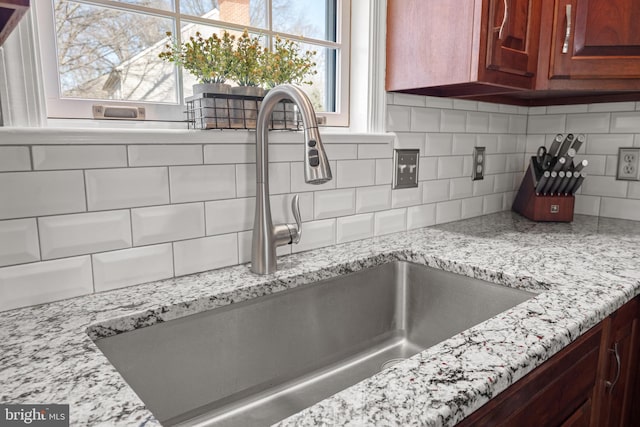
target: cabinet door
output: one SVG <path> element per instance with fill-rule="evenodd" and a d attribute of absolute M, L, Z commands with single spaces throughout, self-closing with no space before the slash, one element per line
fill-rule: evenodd
<path fill-rule="evenodd" d="M 541 0 L 489 0 L 486 65 L 487 69 L 525 78 L 520 80 L 526 83 L 519 86 L 532 87 L 533 81 L 537 66 L 540 20 Z"/>
<path fill-rule="evenodd" d="M 604 388 L 601 417 L 601 425 L 613 427 L 630 425 L 631 408 L 635 382 L 635 376 L 638 365 L 637 361 L 638 355 L 638 300 L 636 299 L 625 305 L 614 314 L 612 318 L 608 349 L 608 367 L 605 371 Z"/>
<path fill-rule="evenodd" d="M 556 0 L 551 51 L 550 78 L 587 79 L 619 79 L 640 78 L 640 0 Z"/>

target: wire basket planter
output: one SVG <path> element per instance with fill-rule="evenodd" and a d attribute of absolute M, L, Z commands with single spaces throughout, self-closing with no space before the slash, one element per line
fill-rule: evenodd
<path fill-rule="evenodd" d="M 255 96 L 231 94 L 201 93 L 185 99 L 187 108 L 186 113 L 188 129 L 256 129 L 257 118 L 263 97 Z M 270 129 L 277 130 L 287 130 L 296 131 L 302 129 L 302 121 L 297 107 L 292 101 L 284 100 L 277 104 L 270 119 Z"/>

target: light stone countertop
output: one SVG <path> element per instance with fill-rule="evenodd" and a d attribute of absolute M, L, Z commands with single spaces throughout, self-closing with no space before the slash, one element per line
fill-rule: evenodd
<path fill-rule="evenodd" d="M 251 274 L 247 265 L 243 265 L 0 313 L 0 403 L 69 403 L 71 425 L 160 425 L 91 340 L 223 306 L 395 260 L 406 260 L 538 293 L 536 297 L 420 353 L 278 423 L 282 426 L 453 425 L 532 370 L 640 292 L 640 222 L 577 216 L 572 224 L 534 223 L 509 211 L 477 218 L 330 247 L 280 258 L 277 274 L 262 277 Z"/>

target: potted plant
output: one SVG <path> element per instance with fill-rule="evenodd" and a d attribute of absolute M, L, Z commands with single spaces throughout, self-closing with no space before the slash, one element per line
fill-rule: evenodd
<path fill-rule="evenodd" d="M 173 42 L 165 45 L 166 50 L 160 53 L 159 57 L 163 60 L 177 64 L 194 76 L 200 82 L 194 86 L 194 95 L 200 93 L 229 93 L 230 86 L 225 83 L 230 77 L 233 70 L 235 37 L 225 30 L 220 37 L 215 33 L 205 39 L 200 32 L 196 32 L 195 36 L 191 36 L 188 41 L 178 45 L 177 40 L 173 39 Z M 172 38 L 172 32 L 166 32 L 168 37 Z"/>
<path fill-rule="evenodd" d="M 187 113 L 188 119 L 197 128 L 221 128 L 230 127 L 229 112 L 229 101 L 230 85 L 225 83 L 231 74 L 234 62 L 233 49 L 235 37 L 224 30 L 221 36 L 214 34 L 205 39 L 199 31 L 187 41 L 179 45 L 176 39 L 165 45 L 166 50 L 160 53 L 159 57 L 168 62 L 172 62 L 180 66 L 196 78 L 199 83 L 193 85 L 193 96 L 202 95 L 187 103 L 188 107 Z M 172 38 L 172 32 L 166 32 L 167 36 Z M 213 98 L 201 94 L 214 94 Z"/>
<path fill-rule="evenodd" d="M 267 53 L 267 49 L 260 45 L 260 37 L 254 36 L 250 36 L 246 28 L 242 34 L 237 39 L 233 55 L 233 65 L 231 73 L 231 77 L 239 86 L 231 88 L 231 93 L 249 97 L 264 97 L 264 89 L 260 86 L 263 81 L 263 67 L 264 57 Z M 234 100 L 234 107 L 231 114 L 233 123 L 235 127 L 241 127 L 254 128 L 256 125 L 257 114 L 259 106 L 258 99 L 250 99 L 244 98 L 242 99 Z"/>
<path fill-rule="evenodd" d="M 274 50 L 265 53 L 263 65 L 264 83 L 267 89 L 269 89 L 281 84 L 294 84 L 301 85 L 305 84 L 309 85 L 313 83 L 309 79 L 310 76 L 317 74 L 314 58 L 316 55 L 316 51 L 309 51 L 303 52 L 297 42 L 289 39 L 283 40 L 280 36 L 276 35 L 274 43 Z M 273 114 L 273 128 L 297 128 L 295 105 L 288 102 L 282 102 L 282 109 L 276 108 Z"/>

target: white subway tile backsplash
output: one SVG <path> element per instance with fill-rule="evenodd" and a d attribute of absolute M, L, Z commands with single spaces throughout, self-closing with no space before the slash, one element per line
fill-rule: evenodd
<path fill-rule="evenodd" d="M 491 113 L 490 116 L 489 129 L 489 133 L 496 134 L 509 132 L 509 115 L 503 114 Z"/>
<path fill-rule="evenodd" d="M 327 157 L 330 161 L 341 160 L 354 160 L 358 158 L 358 144 L 333 144 L 324 144 L 324 146 Z"/>
<path fill-rule="evenodd" d="M 355 213 L 355 188 L 348 188 L 350 189 L 345 189 L 321 191 L 315 192 L 314 207 L 314 219 L 320 219 L 329 218 L 341 216 L 352 215 Z"/>
<path fill-rule="evenodd" d="M 97 145 L 79 146 L 75 145 L 63 146 L 36 146 L 32 147 L 33 163 L 35 170 L 72 169 L 106 168 L 119 167 L 127 167 L 127 154 L 125 146 L 111 145 Z"/>
<path fill-rule="evenodd" d="M 497 153 L 498 147 L 499 139 L 498 135 L 490 134 L 481 134 L 477 135 L 476 146 L 481 147 L 485 147 L 488 154 Z"/>
<path fill-rule="evenodd" d="M 431 204 L 426 204 L 407 208 L 407 228 L 408 230 L 420 228 L 430 226 L 435 224 L 436 216 L 436 204 L 435 203 Z"/>
<path fill-rule="evenodd" d="M 496 194 L 492 194 L 484 196 L 483 205 L 483 214 L 488 214 L 502 211 L 503 207 L 503 193 L 498 193 Z"/>
<path fill-rule="evenodd" d="M 484 179 L 480 180 L 473 181 L 473 196 L 482 196 L 487 195 L 493 193 L 494 185 L 494 174 L 489 176 L 485 176 Z"/>
<path fill-rule="evenodd" d="M 337 243 L 343 243 L 373 237 L 374 229 L 374 213 L 369 213 L 367 214 L 363 214 L 339 218 L 337 218 Z"/>
<path fill-rule="evenodd" d="M 610 125 L 610 113 L 588 113 L 586 114 L 568 114 L 566 120 L 566 132 L 581 133 L 608 133 Z"/>
<path fill-rule="evenodd" d="M 336 173 L 337 179 L 337 188 L 366 186 L 375 184 L 375 160 L 342 160 L 337 162 L 337 169 Z"/>
<path fill-rule="evenodd" d="M 514 172 L 523 171 L 525 158 L 524 154 L 520 153 L 513 153 L 507 155 L 506 164 L 506 172 Z"/>
<path fill-rule="evenodd" d="M 463 111 L 453 110 L 441 110 L 440 132 L 466 132 L 466 125 L 467 113 Z M 437 129 L 432 130 L 437 132 Z"/>
<path fill-rule="evenodd" d="M 472 155 L 474 148 L 476 144 L 476 135 L 460 134 L 455 134 L 453 136 L 452 155 Z"/>
<path fill-rule="evenodd" d="M 426 139 L 425 156 L 444 156 L 452 154 L 453 140 L 453 135 L 449 134 L 435 134 L 427 134 Z"/>
<path fill-rule="evenodd" d="M 398 132 L 394 140 L 393 147 L 399 149 L 418 149 L 422 153 L 425 148 L 425 141 L 426 133 L 416 133 Z"/>
<path fill-rule="evenodd" d="M 158 245 L 139 247 L 92 255 L 95 291 L 99 292 L 147 282 L 169 278 L 173 276 L 173 254 L 171 242 Z"/>
<path fill-rule="evenodd" d="M 49 172 L 12 172 L 0 173 L 0 219 L 7 219 L 86 211 L 86 206 L 83 175 L 81 171 L 51 171 Z"/>
<path fill-rule="evenodd" d="M 453 101 L 453 108 L 457 110 L 463 110 L 474 111 L 478 110 L 478 103 L 477 101 L 473 101 L 454 98 Z"/>
<path fill-rule="evenodd" d="M 387 116 L 386 125 L 387 131 L 409 131 L 411 128 L 411 108 L 403 106 L 389 105 L 387 108 Z"/>
<path fill-rule="evenodd" d="M 176 242 L 173 245 L 175 269 L 175 276 L 180 276 L 219 268 L 236 264 L 239 262 L 238 253 L 238 237 L 236 233 L 220 235 Z"/>
<path fill-rule="evenodd" d="M 328 219 L 303 223 L 303 234 L 300 242 L 292 247 L 292 252 L 300 252 L 333 245 L 336 243 L 336 218 Z"/>
<path fill-rule="evenodd" d="M 640 221 L 640 200 L 632 199 L 625 199 L 609 197 L 602 197 L 601 201 L 600 216 Z"/>
<path fill-rule="evenodd" d="M 599 215 L 601 198 L 597 196 L 592 196 L 584 195 L 580 194 L 575 196 L 575 200 L 574 211 L 575 214 L 580 214 L 597 216 Z"/>
<path fill-rule="evenodd" d="M 451 179 L 450 184 L 450 195 L 449 199 L 454 199 L 467 198 L 472 196 L 473 190 L 473 182 L 470 177 L 463 177 L 461 178 Z"/>
<path fill-rule="evenodd" d="M 501 154 L 488 154 L 484 157 L 486 158 L 485 165 L 485 175 L 490 174 L 496 174 L 503 173 L 507 171 L 507 155 Z"/>
<path fill-rule="evenodd" d="M 438 175 L 438 157 L 419 157 L 419 166 L 418 170 L 419 174 L 419 181 L 429 180 L 433 180 L 437 179 Z"/>
<path fill-rule="evenodd" d="M 393 154 L 391 144 L 358 144 L 358 159 L 388 159 L 392 158 Z"/>
<path fill-rule="evenodd" d="M 498 144 L 496 152 L 500 154 L 518 153 L 517 146 L 518 143 L 516 135 L 499 135 L 498 140 Z M 537 152 L 537 146 L 536 149 Z"/>
<path fill-rule="evenodd" d="M 566 116 L 561 114 L 555 115 L 533 115 L 528 117 L 528 126 L 527 130 L 528 134 L 544 134 L 561 133 L 565 132 L 565 126 Z"/>
<path fill-rule="evenodd" d="M 143 168 L 91 170 L 86 170 L 87 199 L 89 210 L 102 210 L 163 204 L 169 203 L 169 188 L 167 167 L 157 167 L 155 168 Z"/>
<path fill-rule="evenodd" d="M 440 130 L 441 110 L 432 108 L 411 108 L 411 131 L 416 132 L 437 132 Z"/>
<path fill-rule="evenodd" d="M 596 196 L 625 197 L 627 196 L 628 181 L 617 181 L 614 177 L 602 176 L 588 176 L 583 182 L 581 190 L 581 194 Z"/>
<path fill-rule="evenodd" d="M 588 105 L 588 112 L 604 112 L 627 111 L 633 111 L 635 107 L 635 102 L 616 102 L 614 103 L 597 103 Z"/>
<path fill-rule="evenodd" d="M 194 165 L 203 163 L 203 150 L 201 145 L 187 145 L 183 144 L 169 145 L 148 145 L 132 145 L 128 147 L 128 157 L 130 166 L 154 166 L 177 165 Z"/>
<path fill-rule="evenodd" d="M 14 220 L 0 221 L 0 266 L 32 262 L 40 259 L 38 239 L 38 231 L 35 219 L 22 219 Z"/>
<path fill-rule="evenodd" d="M 630 134 L 607 134 L 605 135 L 588 135 L 586 143 L 586 153 L 592 155 L 618 155 L 618 148 L 623 147 L 629 147 L 633 146 L 634 135 Z M 584 148 L 580 151 L 584 153 Z"/>
<path fill-rule="evenodd" d="M 410 206 L 417 205 L 422 203 L 423 191 L 422 187 L 423 183 L 419 183 L 419 186 L 414 188 L 398 189 L 392 190 L 392 207 L 397 208 Z"/>
<path fill-rule="evenodd" d="M 31 163 L 29 147 L 5 146 L 0 148 L 0 172 L 21 171 L 27 171 L 31 169 Z"/>
<path fill-rule="evenodd" d="M 465 219 L 478 216 L 483 215 L 483 202 L 484 196 L 474 197 L 463 199 L 461 202 L 461 218 Z"/>
<path fill-rule="evenodd" d="M 356 213 L 362 213 L 383 210 L 391 208 L 391 187 L 384 185 L 386 186 L 364 187 L 356 188 Z"/>
<path fill-rule="evenodd" d="M 418 106 L 425 107 L 425 101 L 426 97 L 418 95 L 405 94 L 401 93 L 395 93 L 394 95 L 393 104 L 400 105 L 414 106 Z"/>
<path fill-rule="evenodd" d="M 529 107 L 529 115 L 542 115 L 546 114 L 547 107 L 545 106 L 535 106 L 533 107 Z"/>
<path fill-rule="evenodd" d="M 93 292 L 91 262 L 89 256 L 78 257 L 0 268 L 0 311 L 43 303 L 89 294 Z"/>
<path fill-rule="evenodd" d="M 285 162 L 304 161 L 304 152 L 305 148 L 297 144 L 269 144 L 268 149 L 268 158 L 269 162 Z"/>
<path fill-rule="evenodd" d="M 206 223 L 206 235 L 212 235 L 223 234 L 233 232 L 248 230 L 252 229 L 254 220 L 255 206 L 255 198 L 240 198 L 236 199 L 231 199 L 207 202 L 205 203 Z"/>
<path fill-rule="evenodd" d="M 177 166 L 169 168 L 169 177 L 172 203 L 177 203 L 201 201 L 224 199 L 236 197 L 235 181 L 236 167 L 252 166 L 254 174 L 254 188 L 255 186 L 255 167 L 252 165 L 204 165 L 202 166 Z M 239 193 L 237 197 L 242 197 Z"/>
<path fill-rule="evenodd" d="M 129 209 L 113 211 L 97 212 L 55 216 L 39 218 L 39 233 L 43 259 L 58 258 L 86 254 L 130 247 L 132 245 L 130 215 Z"/>
<path fill-rule="evenodd" d="M 640 133 L 640 112 L 621 112 L 617 113 L 611 113 L 611 133 Z"/>
<path fill-rule="evenodd" d="M 375 185 L 392 184 L 393 164 L 393 159 L 376 159 L 375 164 Z"/>
<path fill-rule="evenodd" d="M 526 133 L 528 120 L 527 116 L 521 115 L 513 115 L 509 117 L 508 132 L 512 134 L 521 134 Z"/>
<path fill-rule="evenodd" d="M 513 190 L 514 182 L 514 178 L 512 173 L 501 174 L 495 175 L 494 180 L 494 193 L 500 193 Z"/>
<path fill-rule="evenodd" d="M 453 98 L 435 97 L 425 96 L 425 103 L 427 107 L 440 108 L 444 108 L 449 109 L 453 108 Z"/>
<path fill-rule="evenodd" d="M 423 182 L 423 203 L 432 203 L 440 201 L 448 200 L 450 192 L 450 180 L 446 179 L 444 180 L 427 181 Z"/>
<path fill-rule="evenodd" d="M 640 199 L 640 182 L 629 182 L 628 194 L 628 198 L 636 199 Z"/>
<path fill-rule="evenodd" d="M 395 209 L 377 212 L 375 213 L 374 222 L 374 235 L 378 236 L 398 232 L 406 230 L 406 209 Z"/>
<path fill-rule="evenodd" d="M 587 105 L 583 104 L 578 104 L 574 105 L 551 105 L 546 107 L 546 113 L 549 114 L 576 113 L 586 113 L 588 109 Z"/>
<path fill-rule="evenodd" d="M 269 163 L 269 188 L 270 194 L 281 194 L 290 192 L 291 172 L 290 163 Z M 237 193 L 237 197 L 250 197 L 256 195 L 256 169 L 255 164 L 238 164 L 236 167 Z M 232 194 L 225 197 L 217 197 L 218 199 L 235 197 Z M 223 181 L 221 185 L 225 183 Z"/>
<path fill-rule="evenodd" d="M 248 163 L 255 163 L 256 159 L 256 151 L 255 144 L 213 144 L 213 145 L 204 145 L 204 163 L 211 164 L 225 164 Z"/>
<path fill-rule="evenodd" d="M 454 201 L 441 202 L 437 203 L 436 208 L 436 223 L 440 224 L 460 220 L 461 218 L 461 212 L 462 200 L 452 200 Z"/>
<path fill-rule="evenodd" d="M 616 156 L 606 156 L 605 167 L 605 175 L 607 176 L 611 176 L 615 177 L 617 174 L 618 157 Z"/>
<path fill-rule="evenodd" d="M 189 204 L 181 204 L 132 209 L 131 214 L 133 241 L 134 246 L 139 246 L 205 236 L 204 203 L 191 203 Z"/>
<path fill-rule="evenodd" d="M 442 179 L 449 178 L 459 177 L 463 176 L 464 156 L 448 156 L 446 157 L 440 157 L 438 160 L 438 179 Z"/>
<path fill-rule="evenodd" d="M 463 163 L 463 176 L 466 177 L 470 177 L 472 176 L 473 164 L 473 158 L 470 154 L 469 156 L 464 156 Z"/>

